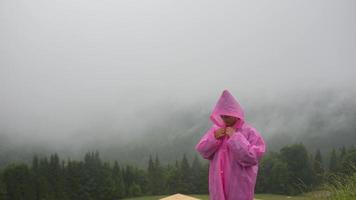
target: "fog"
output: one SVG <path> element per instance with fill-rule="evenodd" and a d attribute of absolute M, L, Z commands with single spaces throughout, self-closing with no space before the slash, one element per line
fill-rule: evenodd
<path fill-rule="evenodd" d="M 170 135 L 169 141 L 186 136 L 193 145 L 210 125 L 208 117 L 222 90 L 227 89 L 232 93 L 244 108 L 248 122 L 254 125 L 269 142 L 272 149 L 308 136 L 319 142 L 324 137 L 338 133 L 347 135 L 335 145 L 352 143 L 348 138 L 354 138 L 356 113 L 355 105 L 356 43 L 356 4 L 353 0 L 331 1 L 225 1 L 221 2 L 211 1 L 68 1 L 3 1 L 0 5 L 0 133 L 2 149 L 41 146 L 57 151 L 64 150 L 74 152 L 87 149 L 120 147 L 124 144 L 151 145 L 147 140 L 153 132 L 161 135 L 154 139 L 158 144 Z M 160 151 L 153 146 L 152 152 Z M 322 143 L 329 147 L 334 145 Z"/>

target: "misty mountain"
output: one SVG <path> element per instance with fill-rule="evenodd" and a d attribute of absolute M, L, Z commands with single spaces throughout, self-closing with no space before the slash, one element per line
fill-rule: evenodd
<path fill-rule="evenodd" d="M 62 159 L 81 159 L 87 151 L 99 150 L 103 159 L 116 160 L 120 162 L 136 164 L 146 166 L 150 154 L 154 156 L 158 155 L 163 163 L 173 162 L 186 153 L 191 160 L 197 154 L 194 150 L 195 145 L 212 124 L 209 120 L 210 108 L 214 107 L 206 102 L 183 107 L 170 104 L 162 104 L 137 111 L 140 115 L 132 119 L 145 124 L 130 129 L 126 128 L 116 134 L 107 134 L 104 125 L 102 131 L 98 130 L 87 135 L 81 134 L 73 136 L 77 142 L 62 143 L 62 147 L 48 143 L 36 143 L 17 140 L 6 134 L 1 134 L 0 159 L 2 165 L 14 161 L 23 161 L 30 162 L 33 154 L 43 155 L 58 152 Z M 356 104 L 353 100 L 353 93 L 345 93 L 334 90 L 322 90 L 318 92 L 308 92 L 292 95 L 280 95 L 284 99 L 270 98 L 259 104 L 252 102 L 242 105 L 245 109 L 246 120 L 254 126 L 260 132 L 267 142 L 267 151 L 278 151 L 281 147 L 289 144 L 302 142 L 313 153 L 318 147 L 324 154 L 337 147 L 356 145 Z M 122 137 L 129 133 L 131 137 Z"/>

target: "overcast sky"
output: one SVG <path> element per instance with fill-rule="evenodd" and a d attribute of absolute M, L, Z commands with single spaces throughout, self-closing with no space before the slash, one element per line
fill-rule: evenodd
<path fill-rule="evenodd" d="M 316 91 L 327 88 L 339 91 L 354 91 L 356 68 L 356 2 L 352 0 L 341 0 L 337 1 L 319 0 L 234 1 L 186 0 L 173 1 L 167 0 L 154 1 L 116 0 L 38 0 L 34 1 L 18 0 L 0 0 L 0 135 L 9 134 L 23 138 L 40 138 L 44 141 L 69 138 L 80 131 L 110 127 L 113 132 L 122 129 L 134 128 L 138 125 L 135 119 L 146 120 L 152 115 L 158 116 L 171 109 L 204 103 L 209 111 L 224 89 L 229 89 L 243 106 L 263 105 L 266 99 L 277 99 L 285 94 L 291 95 L 306 91 Z M 139 112 L 148 109 L 150 114 Z"/>

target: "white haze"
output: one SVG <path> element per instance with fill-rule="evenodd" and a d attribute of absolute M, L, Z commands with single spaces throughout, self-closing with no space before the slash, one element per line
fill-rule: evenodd
<path fill-rule="evenodd" d="M 0 5 L 0 135 L 7 145 L 39 144 L 58 149 L 80 149 L 83 145 L 92 144 L 101 146 L 125 143 L 144 136 L 161 123 L 175 124 L 170 119 L 197 114 L 192 123 L 207 125 L 209 113 L 223 89 L 229 89 L 245 109 L 247 119 L 259 129 L 267 139 L 280 132 L 293 136 L 297 132 L 306 132 L 307 127 L 316 112 L 312 109 L 301 109 L 304 113 L 298 113 L 298 107 L 318 98 L 319 92 L 323 94 L 319 97 L 329 99 L 327 91 L 331 91 L 333 102 L 326 103 L 330 112 L 324 110 L 323 104 L 307 105 L 322 112 L 321 116 L 331 117 L 335 114 L 354 110 L 352 100 L 355 96 L 356 52 L 356 2 L 351 0 L 332 1 L 324 0 L 306 1 L 291 1 L 285 0 L 265 1 L 165 1 L 118 1 L 70 0 L 50 1 L 1 0 Z M 354 111 L 331 123 L 339 123 L 337 127 L 353 130 L 352 122 Z M 183 134 L 179 127 L 175 127 L 173 134 Z M 285 113 L 300 117 L 283 118 Z M 342 106 L 336 102 L 346 102 L 349 106 Z"/>

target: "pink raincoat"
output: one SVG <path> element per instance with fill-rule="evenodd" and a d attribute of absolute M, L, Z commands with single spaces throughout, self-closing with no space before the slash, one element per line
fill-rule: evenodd
<path fill-rule="evenodd" d="M 258 170 L 258 164 L 265 152 L 266 148 L 264 140 L 258 131 L 244 120 L 244 112 L 239 104 L 227 90 L 224 90 L 211 115 L 210 118 L 214 123 L 201 139 L 195 148 L 203 158 L 208 159 L 210 163 L 209 168 L 209 191 L 211 200 L 253 200 L 255 186 Z M 233 127 L 235 131 L 230 138 L 227 134 L 221 138 L 216 139 L 214 135 L 214 131 L 222 127 L 226 127 L 220 115 L 228 115 L 240 118 L 240 120 L 235 123 Z"/>

